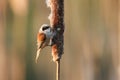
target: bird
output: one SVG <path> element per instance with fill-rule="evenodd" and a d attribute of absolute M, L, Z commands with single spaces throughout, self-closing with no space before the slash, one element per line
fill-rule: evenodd
<path fill-rule="evenodd" d="M 47 46 L 51 46 L 52 44 L 52 39 L 54 35 L 54 33 L 51 27 L 47 24 L 43 24 L 40 28 L 38 33 L 37 36 L 37 50 L 36 59 L 35 60 L 37 64 L 39 56 L 39 55 L 42 49 L 46 47 Z"/>

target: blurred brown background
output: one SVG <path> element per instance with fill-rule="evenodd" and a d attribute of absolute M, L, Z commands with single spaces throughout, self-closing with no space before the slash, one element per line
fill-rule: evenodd
<path fill-rule="evenodd" d="M 61 80 L 120 80 L 120 50 L 119 52 L 120 44 L 120 1 L 118 0 L 65 0 L 65 31 L 64 35 L 65 37 L 64 54 L 61 61 Z M 55 80 L 55 67 L 55 63 L 51 61 L 52 59 L 50 47 L 45 48 L 40 55 L 39 61 L 38 64 L 35 64 L 36 46 L 36 35 L 38 31 L 38 30 L 43 23 L 48 23 L 49 25 L 49 21 L 47 18 L 50 12 L 50 9 L 46 7 L 45 0 L 0 0 L 0 80 Z"/>

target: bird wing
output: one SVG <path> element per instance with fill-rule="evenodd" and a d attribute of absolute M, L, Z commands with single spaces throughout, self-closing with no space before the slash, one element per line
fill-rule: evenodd
<path fill-rule="evenodd" d="M 37 38 L 37 43 L 38 49 L 43 47 L 43 44 L 46 38 L 46 35 L 43 33 L 38 33 Z"/>
<path fill-rule="evenodd" d="M 44 47 L 44 43 L 46 38 L 44 33 L 38 33 L 37 38 L 37 48 L 38 46 L 37 51 L 35 62 L 37 63 L 40 53 L 41 49 Z"/>

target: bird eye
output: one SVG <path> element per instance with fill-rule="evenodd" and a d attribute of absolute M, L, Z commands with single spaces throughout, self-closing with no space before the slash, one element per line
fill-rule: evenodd
<path fill-rule="evenodd" d="M 43 27 L 42 31 L 43 29 L 43 31 L 48 29 L 50 27 L 48 26 L 44 26 L 46 27 Z"/>

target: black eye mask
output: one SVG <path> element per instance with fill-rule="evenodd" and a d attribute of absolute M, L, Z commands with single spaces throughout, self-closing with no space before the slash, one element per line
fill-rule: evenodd
<path fill-rule="evenodd" d="M 43 31 L 49 29 L 47 28 L 51 28 L 48 26 L 46 26 L 42 28 Z"/>

